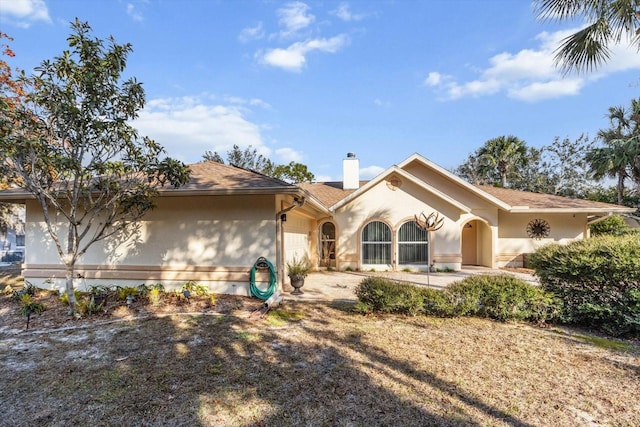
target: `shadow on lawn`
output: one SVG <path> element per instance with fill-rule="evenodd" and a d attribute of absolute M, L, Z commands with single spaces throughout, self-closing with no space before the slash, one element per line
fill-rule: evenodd
<path fill-rule="evenodd" d="M 27 371 L 18 371 L 10 380 L 6 375 L 2 385 L 18 387 L 19 398 L 11 400 L 12 410 L 29 418 L 22 424 L 131 425 L 198 425 L 287 426 L 392 425 L 413 426 L 436 425 L 481 425 L 460 409 L 460 403 L 472 406 L 492 417 L 513 426 L 528 426 L 517 419 L 461 391 L 454 385 L 431 374 L 415 370 L 412 366 L 362 342 L 357 334 L 342 336 L 327 328 L 322 318 L 336 313 L 318 306 L 318 316 L 303 323 L 272 327 L 231 316 L 199 316 L 157 317 L 112 328 L 94 327 L 86 331 L 69 331 L 38 338 L 46 341 L 38 354 L 40 364 L 30 382 Z M 407 383 L 406 377 L 425 383 L 446 393 L 453 401 L 450 413 L 443 415 L 428 411 L 430 396 L 424 396 L 425 405 L 417 405 L 415 395 L 409 400 L 388 387 L 374 381 L 365 371 L 377 368 L 411 393 L 420 393 Z M 364 355 L 363 362 L 345 355 L 345 348 Z M 306 339 L 296 339 L 301 332 Z"/>

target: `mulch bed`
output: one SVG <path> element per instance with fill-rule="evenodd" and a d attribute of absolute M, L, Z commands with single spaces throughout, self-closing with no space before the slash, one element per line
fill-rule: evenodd
<path fill-rule="evenodd" d="M 114 291 L 109 293 L 104 307 L 97 312 L 90 315 L 80 316 L 70 316 L 69 307 L 60 300 L 59 292 L 39 289 L 32 300 L 44 305 L 46 310 L 41 313 L 32 315 L 29 322 L 29 329 L 47 330 L 100 323 L 124 319 L 132 319 L 183 313 L 220 314 L 231 314 L 242 317 L 248 316 L 263 306 L 264 301 L 258 299 L 235 295 L 227 295 L 221 294 L 201 296 L 192 296 L 189 300 L 172 292 L 165 292 L 161 301 L 158 305 L 152 305 L 146 296 L 140 296 L 128 305 L 126 301 L 119 299 Z M 20 272 L 19 268 L 4 268 L 0 272 L 0 291 L 4 291 L 0 297 L 0 332 L 5 331 L 15 332 L 26 329 L 28 319 L 20 313 L 21 303 L 12 297 L 7 286 L 16 291 L 22 288 L 22 282 L 15 276 Z M 87 301 L 89 296 L 83 296 Z"/>

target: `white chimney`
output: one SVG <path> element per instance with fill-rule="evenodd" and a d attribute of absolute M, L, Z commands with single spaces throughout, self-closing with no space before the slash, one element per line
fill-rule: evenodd
<path fill-rule="evenodd" d="M 346 190 L 359 189 L 359 160 L 353 152 L 349 152 L 351 153 L 347 153 L 347 158 L 343 160 L 343 189 Z"/>

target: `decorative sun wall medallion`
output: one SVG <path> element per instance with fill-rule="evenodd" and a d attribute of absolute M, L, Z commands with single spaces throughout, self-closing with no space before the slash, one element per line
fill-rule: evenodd
<path fill-rule="evenodd" d="M 534 219 L 529 222 L 526 228 L 527 233 L 529 237 L 537 239 L 548 237 L 550 232 L 550 227 L 547 221 L 542 219 Z"/>

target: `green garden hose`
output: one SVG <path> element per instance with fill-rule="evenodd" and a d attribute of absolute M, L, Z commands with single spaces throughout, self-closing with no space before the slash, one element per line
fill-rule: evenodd
<path fill-rule="evenodd" d="M 250 272 L 250 291 L 252 295 L 262 300 L 266 300 L 270 298 L 274 293 L 276 289 L 277 283 L 276 273 L 273 264 L 263 257 L 259 257 Z M 263 291 L 258 288 L 255 280 L 256 270 L 261 269 L 266 269 L 268 268 L 270 272 L 270 276 L 269 285 L 267 289 Z"/>

